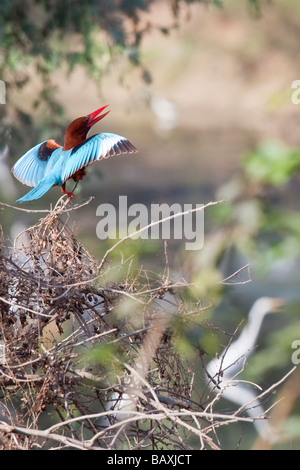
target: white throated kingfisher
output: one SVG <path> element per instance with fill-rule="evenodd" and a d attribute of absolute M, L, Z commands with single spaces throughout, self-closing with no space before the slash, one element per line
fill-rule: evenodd
<path fill-rule="evenodd" d="M 87 135 L 93 125 L 106 116 L 109 111 L 103 114 L 99 115 L 107 106 L 106 105 L 86 116 L 80 117 L 71 122 L 65 133 L 64 142 L 63 146 L 59 145 L 55 140 L 51 139 L 45 141 L 32 148 L 19 159 L 12 168 L 12 172 L 16 178 L 24 184 L 34 188 L 16 202 L 22 202 L 35 200 L 41 197 L 53 186 L 60 185 L 63 193 L 68 195 L 69 199 L 73 198 L 73 193 L 66 191 L 65 185 L 67 180 L 71 178 L 77 183 L 85 176 L 85 168 L 92 162 L 116 155 L 137 152 L 137 149 L 124 137 L 111 133 L 100 133 L 87 138 Z"/>

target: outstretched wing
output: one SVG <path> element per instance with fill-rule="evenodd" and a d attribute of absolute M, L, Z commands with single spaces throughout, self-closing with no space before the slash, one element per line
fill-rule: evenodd
<path fill-rule="evenodd" d="M 43 142 L 39 144 L 32 148 L 26 153 L 16 162 L 11 171 L 18 180 L 24 184 L 28 186 L 35 187 L 42 179 L 45 175 L 47 164 L 54 150 L 61 147 L 61 146 L 51 139 Z"/>
<path fill-rule="evenodd" d="M 137 152 L 137 149 L 124 137 L 110 133 L 101 133 L 91 137 L 73 148 L 69 154 L 63 161 L 62 180 L 65 181 L 71 177 L 78 170 L 85 167 L 95 161 L 112 156 L 117 155 Z"/>

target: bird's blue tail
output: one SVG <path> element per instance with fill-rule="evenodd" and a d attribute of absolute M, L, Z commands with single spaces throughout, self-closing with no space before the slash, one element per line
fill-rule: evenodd
<path fill-rule="evenodd" d="M 47 176 L 40 181 L 36 187 L 31 190 L 21 198 L 20 198 L 15 202 L 24 202 L 38 199 L 44 195 L 53 185 L 57 183 L 54 177 L 52 176 Z"/>

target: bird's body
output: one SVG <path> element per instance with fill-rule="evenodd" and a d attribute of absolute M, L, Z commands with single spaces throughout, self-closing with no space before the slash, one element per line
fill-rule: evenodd
<path fill-rule="evenodd" d="M 215 358 L 208 364 L 209 372 L 213 377 L 218 376 L 218 384 L 222 383 L 223 385 L 227 378 L 232 379 L 243 370 L 246 358 L 247 358 L 252 354 L 255 347 L 257 338 L 264 318 L 272 309 L 273 299 L 269 298 L 259 298 L 253 305 L 248 316 L 248 321 L 237 340 L 231 343 L 228 348 L 225 349 L 219 358 Z"/>
<path fill-rule="evenodd" d="M 246 359 L 253 353 L 263 320 L 266 314 L 278 310 L 282 305 L 281 299 L 262 297 L 253 304 L 248 316 L 248 322 L 241 333 L 237 340 L 232 343 L 224 350 L 220 356 L 210 361 L 206 368 L 209 376 L 208 385 L 215 393 L 219 393 L 224 398 L 241 406 L 251 418 L 256 418 L 254 424 L 261 435 L 266 439 L 273 440 L 275 436 L 273 431 L 265 420 L 257 420 L 258 417 L 264 418 L 265 412 L 253 388 L 249 388 L 238 379 L 239 374 L 244 370 Z"/>
<path fill-rule="evenodd" d="M 31 149 L 18 160 L 12 169 L 14 176 L 22 183 L 35 188 L 17 201 L 19 202 L 29 201 L 37 199 L 44 195 L 52 186 L 58 185 L 62 187 L 62 192 L 72 198 L 73 194 L 65 190 L 66 181 L 71 178 L 77 183 L 85 176 L 85 168 L 92 162 L 115 155 L 130 153 L 134 153 L 138 150 L 124 137 L 110 133 L 99 133 L 87 139 L 87 135 L 91 127 L 106 115 L 96 116 L 107 106 L 105 106 L 86 116 L 74 120 L 68 127 L 65 134 L 64 145 L 62 146 L 52 139 L 40 143 Z"/>

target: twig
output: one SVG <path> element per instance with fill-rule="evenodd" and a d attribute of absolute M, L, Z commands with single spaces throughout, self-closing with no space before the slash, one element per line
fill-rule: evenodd
<path fill-rule="evenodd" d="M 12 205 L 0 201 L 0 205 L 6 207 L 19 211 L 27 213 L 39 213 L 41 214 L 46 213 L 51 214 L 56 213 L 54 214 L 69 212 L 76 210 L 89 204 L 94 198 L 92 195 L 87 201 L 86 201 L 82 203 L 79 203 L 65 210 L 65 206 L 59 207 L 58 204 L 59 204 L 61 199 L 65 197 L 66 196 L 62 196 L 57 202 L 54 210 L 52 209 L 25 209 L 25 208 Z M 68 198 L 67 202 L 68 204 L 69 200 Z"/>
<path fill-rule="evenodd" d="M 265 396 L 269 394 L 273 390 L 283 383 L 297 368 L 295 365 L 285 376 L 284 376 L 277 382 L 275 383 L 252 400 L 250 402 L 243 405 L 233 414 L 238 415 L 245 409 L 245 408 L 250 406 L 253 402 L 257 400 L 257 399 L 260 400 Z"/>
<path fill-rule="evenodd" d="M 244 281 L 239 281 L 232 283 L 234 282 L 227 282 L 230 281 L 233 279 L 245 270 L 247 269 L 249 274 L 249 270 L 250 264 L 246 264 L 246 265 L 242 267 L 226 278 L 219 282 L 220 284 L 229 285 L 244 285 L 250 282 L 251 282 L 251 278 L 248 279 Z"/>
<path fill-rule="evenodd" d="M 150 228 L 151 228 L 164 223 L 167 221 L 190 214 L 191 213 L 203 211 L 207 208 L 224 202 L 225 201 L 212 201 L 202 206 L 194 209 L 190 209 L 186 211 L 179 212 L 172 215 L 151 223 L 132 233 L 123 238 L 117 242 L 109 249 L 108 249 L 103 257 L 98 269 L 100 271 L 110 253 L 122 243 L 131 238 L 142 233 Z"/>

